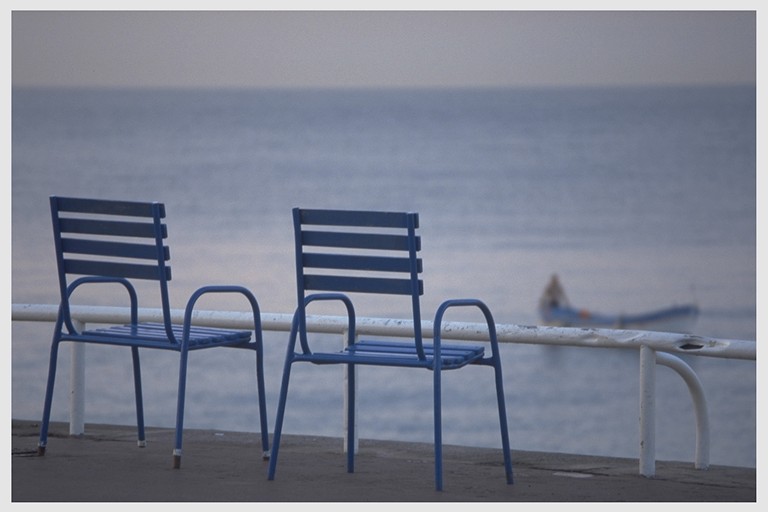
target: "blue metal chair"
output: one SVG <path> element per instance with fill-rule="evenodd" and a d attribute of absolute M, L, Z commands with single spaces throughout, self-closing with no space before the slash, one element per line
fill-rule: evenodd
<path fill-rule="evenodd" d="M 421 241 L 417 235 L 418 213 L 322 210 L 306 210 L 295 208 L 293 212 L 298 304 L 294 317 L 284 367 L 268 474 L 268 480 L 274 480 L 292 364 L 301 362 L 348 365 L 347 412 L 347 472 L 354 473 L 355 407 L 354 365 L 370 365 L 427 369 L 433 371 L 435 472 L 436 490 L 442 490 L 441 371 L 461 368 L 468 365 L 484 365 L 494 369 L 504 461 L 507 483 L 513 483 L 501 364 L 494 320 L 488 307 L 481 301 L 474 299 L 449 300 L 442 303 L 435 314 L 433 344 L 425 343 L 422 338 L 420 301 L 424 286 L 420 277 L 422 262 L 418 255 Z M 409 342 L 375 340 L 358 340 L 355 329 L 355 309 L 348 293 L 392 294 L 410 297 L 416 337 Z M 341 301 L 348 314 L 348 335 L 345 348 L 337 352 L 316 352 L 311 350 L 307 333 L 307 306 L 316 301 Z M 441 323 L 448 308 L 466 306 L 479 308 L 487 321 L 492 355 L 486 357 L 484 346 L 460 343 L 448 345 L 441 342 Z"/>
<path fill-rule="evenodd" d="M 176 351 L 180 353 L 175 442 L 172 467 L 179 468 L 182 454 L 183 422 L 188 355 L 190 351 L 219 347 L 235 347 L 255 351 L 256 358 L 261 437 L 264 459 L 269 457 L 269 445 L 263 372 L 263 348 L 260 313 L 256 299 L 248 289 L 240 286 L 208 286 L 197 289 L 188 300 L 182 325 L 172 324 L 168 286 L 171 276 L 169 247 L 164 245 L 167 233 L 164 204 L 158 203 L 54 197 L 50 200 L 61 300 L 51 346 L 49 368 L 38 450 L 39 455 L 45 455 L 57 363 L 58 348 L 62 341 L 102 344 L 129 347 L 132 352 L 139 447 L 146 444 L 145 436 L 139 349 L 155 349 Z M 115 283 L 126 290 L 126 299 L 130 304 L 130 324 L 79 331 L 70 314 L 70 300 L 74 291 L 84 285 L 94 286 L 101 283 Z M 205 294 L 240 294 L 246 298 L 253 313 L 253 331 L 192 326 L 191 321 L 196 302 Z M 159 285 L 163 316 L 163 322 L 138 323 L 138 295 L 132 279 L 156 281 Z"/>

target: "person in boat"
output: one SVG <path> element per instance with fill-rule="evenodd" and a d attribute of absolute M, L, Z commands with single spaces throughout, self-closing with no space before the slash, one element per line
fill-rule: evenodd
<path fill-rule="evenodd" d="M 570 304 L 559 281 L 557 274 L 553 274 L 548 285 L 545 289 L 541 300 L 542 302 L 542 307 L 546 307 L 552 309 L 562 307 L 570 307 Z"/>

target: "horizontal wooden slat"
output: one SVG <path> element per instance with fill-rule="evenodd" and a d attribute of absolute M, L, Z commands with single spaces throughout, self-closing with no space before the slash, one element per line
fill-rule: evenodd
<path fill-rule="evenodd" d="M 394 272 L 410 272 L 410 258 L 403 258 L 379 256 L 366 256 L 334 254 L 305 253 L 303 256 L 303 263 L 304 267 L 369 271 Z M 422 272 L 422 263 L 421 259 L 416 259 L 417 272 Z"/>
<path fill-rule="evenodd" d="M 64 259 L 64 273 L 94 276 L 120 277 L 141 279 L 156 280 L 162 279 L 171 280 L 171 271 L 170 267 L 165 267 L 165 276 L 161 276 L 160 269 L 157 265 L 153 266 L 127 263 Z"/>
<path fill-rule="evenodd" d="M 145 217 L 152 217 L 154 214 L 154 209 L 159 208 L 161 218 L 165 218 L 165 209 L 162 203 L 124 201 L 81 198 L 52 197 L 51 201 L 59 211 L 114 215 Z"/>
<path fill-rule="evenodd" d="M 154 245 L 111 242 L 95 240 L 73 239 L 64 238 L 61 240 L 63 253 L 84 254 L 117 257 L 145 259 L 156 260 L 158 255 L 157 249 Z M 168 247 L 163 247 L 163 259 L 166 261 L 170 259 L 170 252 Z"/>
<path fill-rule="evenodd" d="M 309 231 L 303 231 L 301 235 L 302 244 L 306 246 L 351 248 L 366 249 L 391 250 L 408 250 L 408 237 L 404 235 L 337 232 Z M 420 237 L 416 237 L 416 251 L 420 250 Z"/>
<path fill-rule="evenodd" d="M 160 323 L 147 322 L 134 325 L 111 326 L 107 328 L 96 329 L 84 332 L 88 335 L 97 335 L 109 337 L 135 339 L 139 338 L 160 343 L 169 341 L 165 326 Z M 190 330 L 189 340 L 192 345 L 200 345 L 221 344 L 231 342 L 249 342 L 251 338 L 251 331 L 194 326 Z M 179 325 L 171 325 L 174 338 L 180 342 L 183 337 L 183 327 Z"/>
<path fill-rule="evenodd" d="M 350 346 L 341 352 L 329 353 L 314 353 L 305 359 L 318 364 L 347 363 L 384 366 L 429 367 L 433 364 L 434 356 L 434 346 L 430 344 L 423 344 L 424 359 L 420 359 L 417 347 L 414 343 L 378 341 L 361 341 Z M 441 362 L 443 369 L 453 369 L 479 362 L 484 356 L 484 348 L 480 346 L 441 345 Z M 296 357 L 301 360 L 302 355 Z"/>
<path fill-rule="evenodd" d="M 309 210 L 300 210 L 300 219 L 302 224 L 307 224 L 341 226 L 374 227 L 391 228 L 404 228 L 408 227 L 408 216 L 414 217 L 414 227 L 418 228 L 418 214 L 412 213 L 339 210 Z"/>
<path fill-rule="evenodd" d="M 154 225 L 150 223 L 100 220 L 91 219 L 61 218 L 59 224 L 61 232 L 85 234 L 121 236 L 125 236 L 151 238 L 155 236 L 154 229 Z M 167 238 L 167 229 L 165 225 L 161 225 L 162 237 Z"/>
<path fill-rule="evenodd" d="M 338 291 L 362 293 L 394 294 L 411 295 L 412 291 L 411 281 L 407 279 L 377 278 L 348 276 L 314 275 L 304 275 L 304 288 L 309 289 L 327 291 Z M 419 279 L 417 283 L 419 295 L 423 294 L 423 283 Z"/>
<path fill-rule="evenodd" d="M 348 350 L 352 352 L 362 353 L 401 354 L 412 354 L 415 350 L 415 345 L 411 343 L 393 342 L 381 340 L 366 340 L 354 344 Z M 481 357 L 485 354 L 483 345 L 457 344 L 441 344 L 441 355 L 444 357 L 465 357 L 472 358 Z M 423 349 L 426 355 L 431 356 L 434 354 L 434 345 L 430 343 L 423 343 Z"/>

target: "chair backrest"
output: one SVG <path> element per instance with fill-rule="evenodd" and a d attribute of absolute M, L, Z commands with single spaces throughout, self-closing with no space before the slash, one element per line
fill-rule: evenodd
<path fill-rule="evenodd" d="M 411 305 L 417 344 L 421 345 L 421 330 L 420 297 L 423 293 L 423 283 L 420 277 L 422 262 L 418 255 L 421 248 L 421 239 L 416 233 L 418 222 L 418 213 L 333 210 L 315 210 L 294 208 L 293 213 L 296 255 L 298 305 L 303 317 L 304 299 L 308 291 L 406 295 L 411 297 Z"/>
<path fill-rule="evenodd" d="M 163 203 L 56 197 L 52 196 L 50 202 L 62 305 L 68 308 L 68 296 L 69 276 L 85 276 L 103 278 L 141 279 L 158 281 L 160 285 L 162 306 L 165 313 L 170 312 L 167 282 L 171 280 L 170 251 L 164 242 L 167 237 L 167 229 L 161 220 L 166 216 Z"/>

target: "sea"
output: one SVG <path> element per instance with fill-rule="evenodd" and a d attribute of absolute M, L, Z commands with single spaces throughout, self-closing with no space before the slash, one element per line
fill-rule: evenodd
<path fill-rule="evenodd" d="M 538 325 L 537 302 L 551 276 L 557 274 L 572 305 L 605 313 L 636 313 L 695 301 L 701 311 L 693 333 L 716 338 L 757 341 L 756 193 L 756 90 L 754 86 L 502 89 L 99 89 L 13 88 L 12 93 L 12 303 L 58 304 L 48 198 L 53 195 L 165 202 L 173 271 L 172 308 L 183 308 L 194 289 L 209 284 L 240 284 L 252 289 L 264 313 L 292 313 L 295 306 L 291 211 L 293 207 L 416 211 L 420 214 L 425 286 L 422 308 L 426 321 L 445 298 L 475 297 L 487 302 L 498 324 Z M 639 456 L 639 354 L 634 350 L 506 344 L 501 348 L 512 449 L 630 457 Z M 711 432 L 710 463 L 756 467 L 756 362 L 685 355 L 705 388 Z M 222 349 L 191 354 L 185 427 L 250 432 L 259 431 L 252 359 L 241 352 Z M 405 369 L 361 368 L 359 379 L 359 436 L 363 438 L 432 442 L 431 374 Z M 491 371 L 470 367 L 444 376 L 444 443 L 498 448 L 500 442 Z M 293 371 L 284 429 L 285 433 L 341 437 L 343 422 L 343 380 L 340 368 L 300 366 Z M 130 355 L 117 347 L 86 347 L 86 423 L 133 424 L 135 420 Z M 41 418 L 52 324 L 13 321 L 11 328 L 11 416 L 19 420 Z M 686 384 L 672 369 L 657 367 L 656 458 L 662 460 L 694 461 L 695 414 Z M 162 427 L 174 426 L 178 360 L 174 353 L 144 353 L 143 366 L 146 424 Z M 268 421 L 273 426 L 288 333 L 265 332 Z M 68 421 L 68 350 L 62 350 L 52 420 Z M 84 304 L 122 305 L 120 294 L 108 287 L 79 296 Z M 405 318 L 409 307 L 392 302 L 357 316 Z M 213 300 L 201 308 L 245 310 L 246 305 Z M 158 307 L 152 293 L 139 305 Z M 328 334 L 318 343 L 342 343 Z"/>

